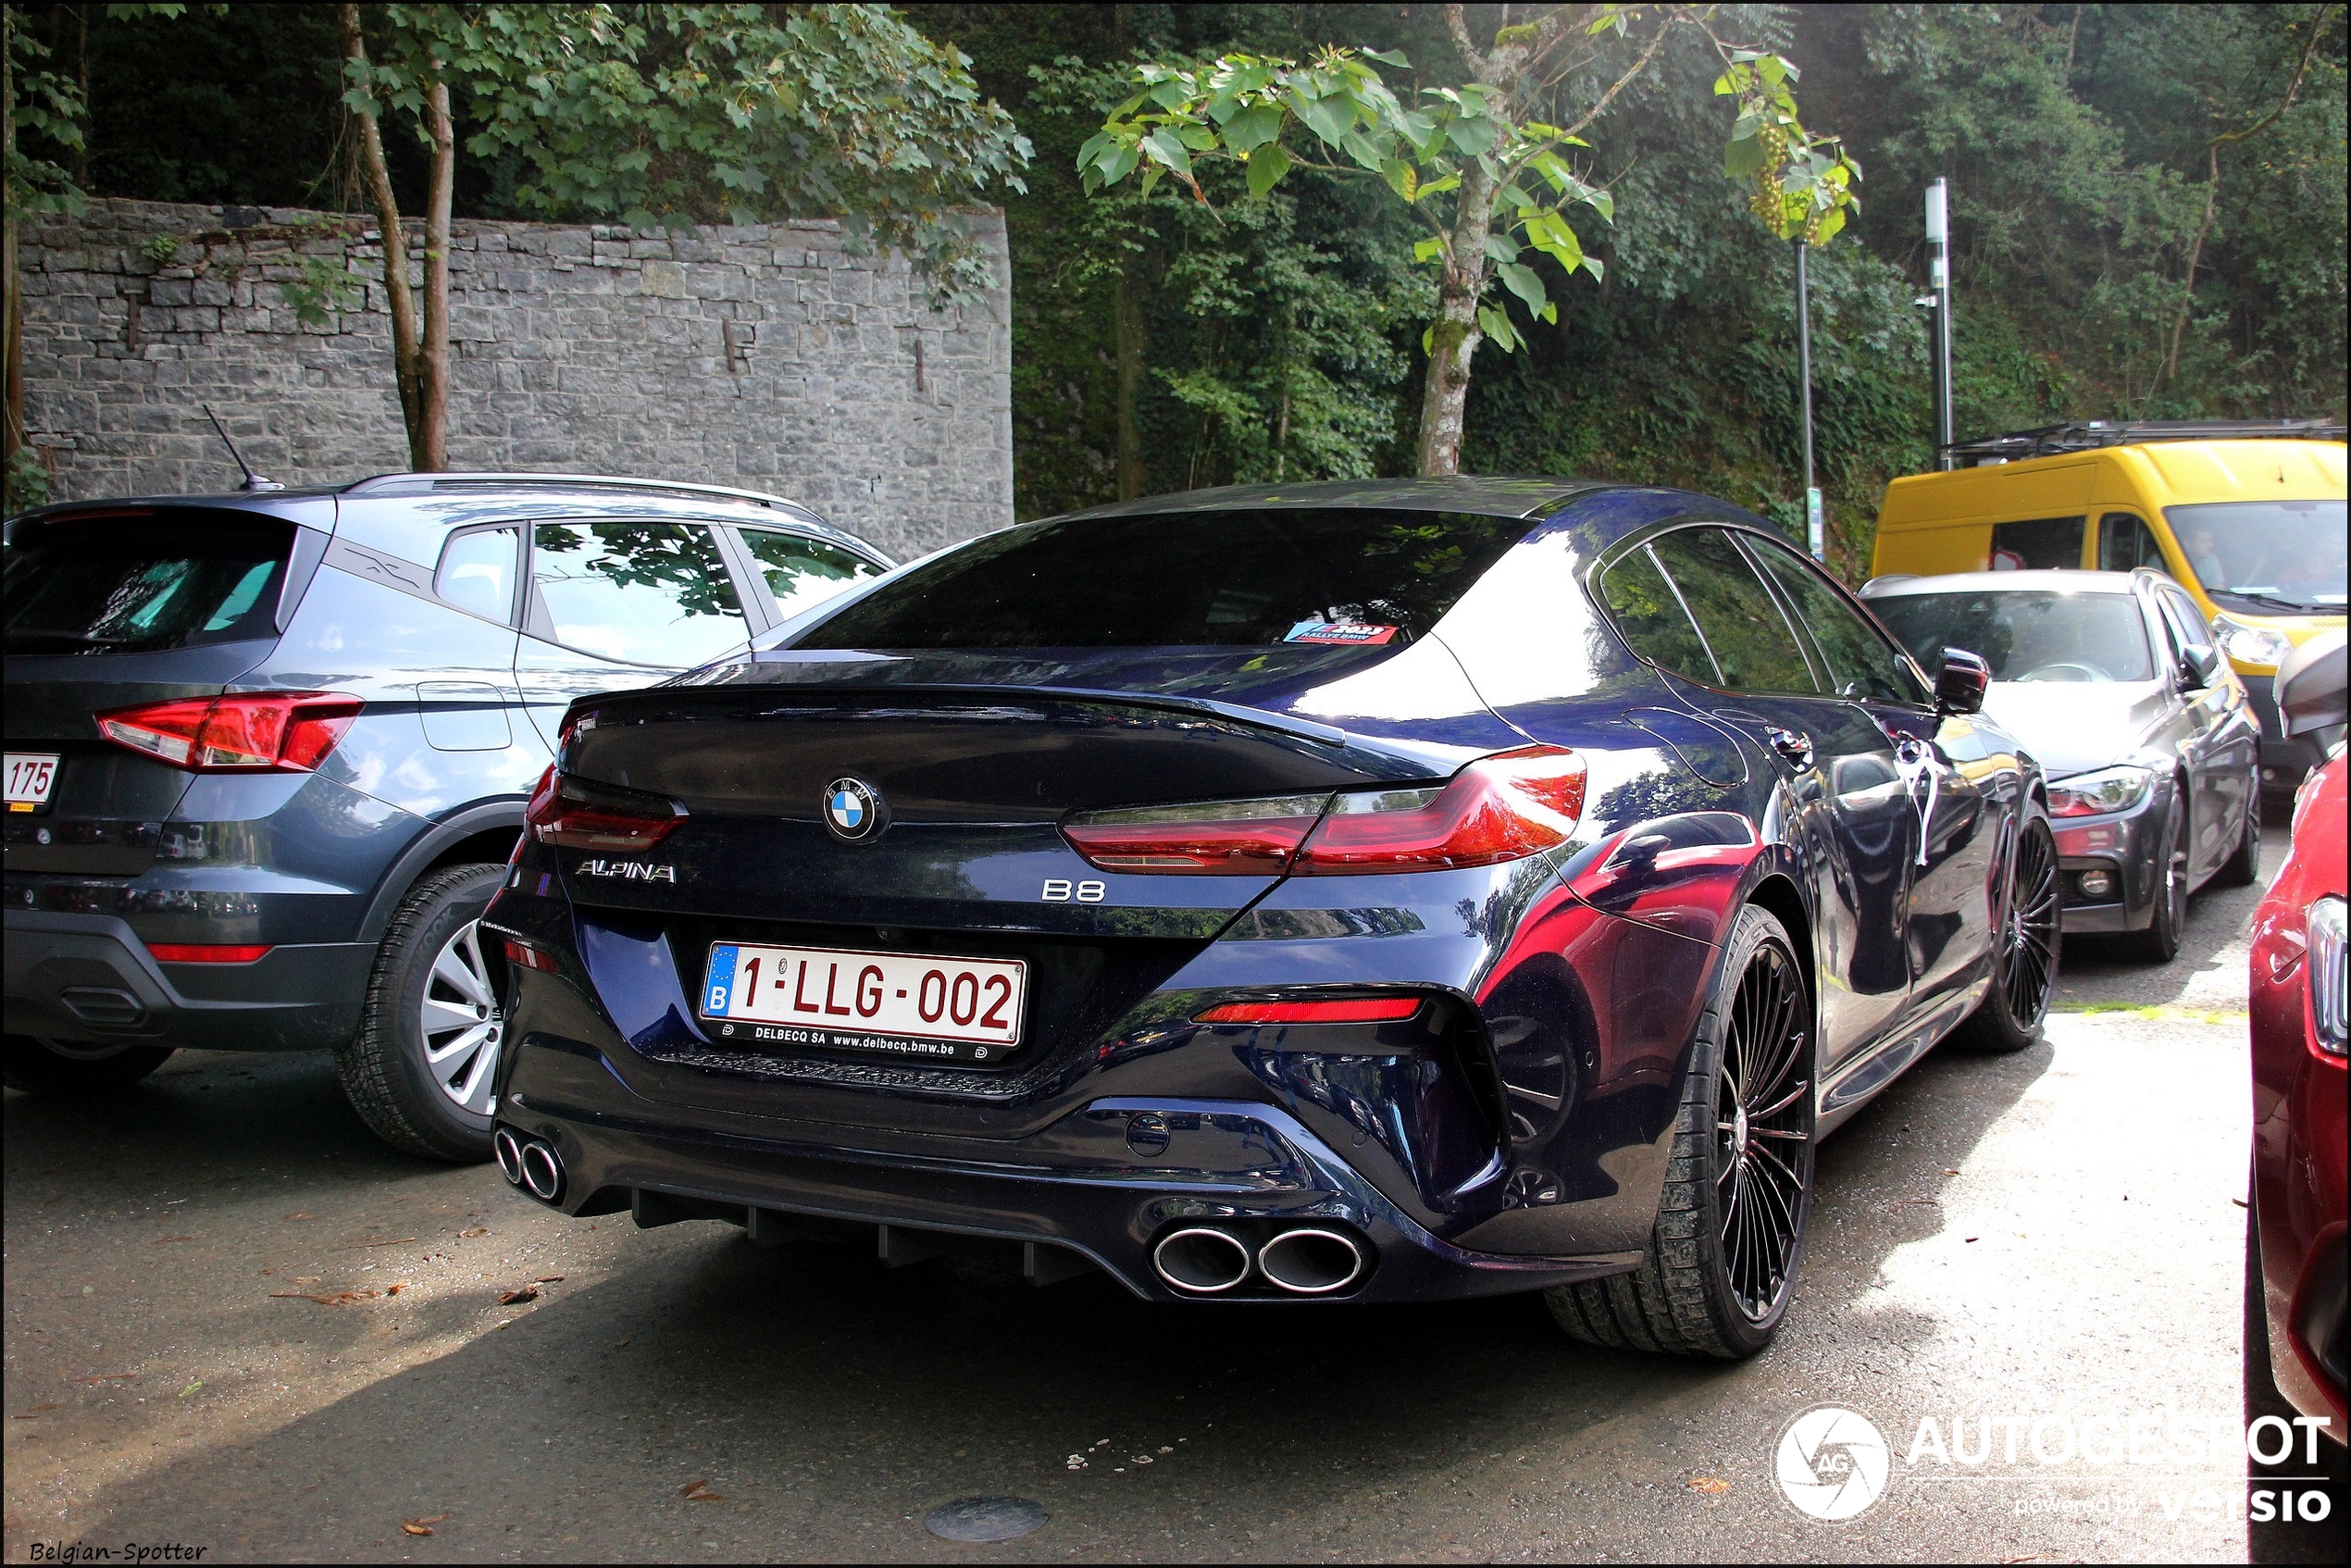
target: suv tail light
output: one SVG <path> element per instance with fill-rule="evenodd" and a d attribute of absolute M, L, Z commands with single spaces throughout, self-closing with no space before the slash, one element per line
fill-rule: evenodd
<path fill-rule="evenodd" d="M 526 808 L 526 832 L 537 841 L 559 847 L 639 852 L 653 847 L 688 815 L 684 807 L 659 795 L 594 783 L 550 770 Z"/>
<path fill-rule="evenodd" d="M 117 745 L 192 772 L 305 772 L 314 770 L 331 753 L 364 706 L 361 699 L 342 693 L 305 691 L 233 693 L 215 698 L 180 699 L 107 711 L 93 716 L 102 736 Z"/>
<path fill-rule="evenodd" d="M 1364 874 L 1478 866 L 1523 858 L 1568 840 L 1583 808 L 1587 765 L 1566 748 L 1536 745 L 1479 758 L 1441 786 L 1081 813 L 1067 819 L 1063 831 L 1078 852 L 1100 869 L 1129 872 L 1263 876 Z"/>

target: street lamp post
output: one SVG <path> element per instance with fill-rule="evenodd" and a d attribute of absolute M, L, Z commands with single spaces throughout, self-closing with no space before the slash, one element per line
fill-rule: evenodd
<path fill-rule="evenodd" d="M 1815 483 L 1815 461 L 1813 438 L 1811 363 L 1809 325 L 1808 245 L 1800 233 L 1793 240 L 1797 305 L 1802 461 L 1808 549 L 1816 560 L 1825 560 L 1824 516 L 1821 492 Z"/>
<path fill-rule="evenodd" d="M 1947 180 L 1937 177 L 1925 192 L 1925 230 L 1931 292 L 1928 303 L 1932 308 L 1934 339 L 1931 349 L 1936 460 L 1938 469 L 1950 470 L 1954 462 L 1950 449 L 1954 441 L 1953 399 L 1951 361 L 1952 296 L 1948 255 L 1948 199 Z"/>

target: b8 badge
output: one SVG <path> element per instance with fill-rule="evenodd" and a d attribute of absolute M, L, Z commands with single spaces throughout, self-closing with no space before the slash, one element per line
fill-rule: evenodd
<path fill-rule="evenodd" d="M 1106 895 L 1106 884 L 1098 880 L 1071 881 L 1066 879 L 1049 878 L 1043 882 L 1041 902 L 1076 902 L 1086 903 L 1101 902 Z"/>

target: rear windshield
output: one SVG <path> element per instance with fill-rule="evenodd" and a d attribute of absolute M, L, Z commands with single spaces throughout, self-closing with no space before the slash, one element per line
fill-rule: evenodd
<path fill-rule="evenodd" d="M 1387 509 L 1266 510 L 1043 521 L 1009 529 L 949 553 L 859 599 L 795 641 L 799 647 L 889 649 L 1242 646 L 1283 643 L 1400 646 L 1425 635 L 1454 604 L 1530 527 L 1522 519 Z"/>
<path fill-rule="evenodd" d="M 1977 591 L 1959 593 L 1908 594 L 1871 599 L 1871 607 L 1926 668 L 1936 668 L 1947 646 L 1975 653 L 1989 662 L 1995 680 L 2063 682 L 2146 681 L 2155 677 L 2140 604 L 2129 594 L 2091 594 L 2042 591 Z"/>
<path fill-rule="evenodd" d="M 6 647 L 17 653 L 151 651 L 272 636 L 279 592 L 292 534 L 291 525 L 268 521 L 221 521 L 215 516 L 73 518 L 18 528 L 5 559 Z"/>

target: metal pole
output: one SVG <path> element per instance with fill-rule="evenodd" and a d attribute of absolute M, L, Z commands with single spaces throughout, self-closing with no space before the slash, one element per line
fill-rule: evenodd
<path fill-rule="evenodd" d="M 1812 385 L 1809 324 L 1808 245 L 1800 236 L 1793 241 L 1797 301 L 1803 473 L 1808 548 L 1816 560 L 1825 560 L 1824 521 L 1821 492 L 1814 483 L 1815 467 L 1812 413 Z"/>
<path fill-rule="evenodd" d="M 1949 449 L 1954 441 L 1952 368 L 1951 365 L 1952 298 L 1948 255 L 1947 180 L 1938 177 L 1925 193 L 1925 229 L 1932 295 L 1934 341 L 1931 349 L 1934 393 L 1934 439 L 1938 469 L 1950 470 L 1955 465 Z"/>

